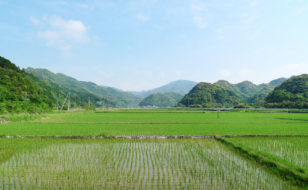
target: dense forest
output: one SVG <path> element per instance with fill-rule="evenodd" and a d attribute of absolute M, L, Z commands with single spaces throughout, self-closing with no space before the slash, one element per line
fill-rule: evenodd
<path fill-rule="evenodd" d="M 232 107 L 237 104 L 240 103 L 241 98 L 232 91 L 228 89 L 226 89 L 218 85 L 207 83 L 202 82 L 198 84 L 186 95 L 184 97 L 179 103 L 179 106 L 200 107 Z"/>
<path fill-rule="evenodd" d="M 308 108 L 308 75 L 306 74 L 302 74 L 304 75 L 295 76 L 284 82 L 273 90 L 266 98 L 265 101 L 265 105 L 266 107 L 277 108 Z"/>
<path fill-rule="evenodd" d="M 78 91 L 66 88 L 51 81 L 38 78 L 22 69 L 19 68 L 8 60 L 0 56 L 0 113 L 13 112 L 31 112 L 33 113 L 50 111 L 53 109 L 67 109 L 68 105 L 68 101 L 64 104 L 67 99 L 69 94 L 70 98 L 70 107 L 80 107 L 99 106 L 103 104 L 113 106 L 113 103 L 92 93 L 85 91 Z M 91 105 L 88 105 L 89 101 Z"/>
<path fill-rule="evenodd" d="M 170 92 L 166 93 L 155 93 L 148 96 L 142 100 L 139 104 L 139 106 L 144 107 L 171 107 L 176 106 L 183 96 L 181 94 L 173 92 Z"/>
<path fill-rule="evenodd" d="M 227 81 L 220 80 L 213 84 L 207 83 L 200 83 L 193 88 L 179 103 L 178 106 L 195 107 L 250 107 L 248 106 L 256 107 L 260 107 L 264 106 L 265 99 L 269 93 L 273 91 L 275 87 L 276 87 L 286 80 L 285 78 L 280 78 L 265 84 L 256 85 L 248 81 L 240 82 L 242 83 L 232 84 Z"/>
<path fill-rule="evenodd" d="M 34 76 L 28 74 L 23 70 L 22 70 L 8 60 L 0 56 L 0 113 L 13 112 L 41 112 L 50 110 L 54 107 L 54 102 L 51 95 L 47 93 L 49 87 L 46 83 L 35 82 Z"/>

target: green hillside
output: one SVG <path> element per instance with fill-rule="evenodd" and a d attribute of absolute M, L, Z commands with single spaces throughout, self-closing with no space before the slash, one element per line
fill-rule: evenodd
<path fill-rule="evenodd" d="M 215 83 L 213 84 L 215 85 L 225 89 L 231 91 L 239 97 L 243 98 L 247 96 L 244 94 L 243 93 L 240 89 L 236 84 L 232 84 L 227 81 L 223 80 L 220 80 Z"/>
<path fill-rule="evenodd" d="M 135 107 L 139 104 L 140 99 L 131 93 L 125 92 L 108 87 L 102 87 L 94 83 L 90 82 L 79 81 L 73 78 L 60 73 L 56 74 L 51 72 L 46 69 L 39 69 L 27 68 L 26 71 L 41 79 L 54 83 L 60 86 L 78 94 L 90 94 L 96 98 L 92 97 L 96 103 L 100 98 L 105 101 L 101 103 L 103 107 L 104 106 L 127 107 Z M 86 97 L 87 100 L 90 97 Z"/>
<path fill-rule="evenodd" d="M 242 94 L 242 96 L 246 98 L 251 96 L 255 94 L 255 92 L 256 94 L 258 90 L 257 85 L 256 85 L 249 81 L 244 81 L 235 85 L 236 86 L 238 87 Z"/>
<path fill-rule="evenodd" d="M 287 79 L 283 78 L 280 78 L 265 84 L 256 85 L 251 82 L 246 81 L 236 84 L 232 84 L 224 80 L 220 80 L 213 84 L 205 83 L 200 83 L 188 94 L 182 100 L 179 105 L 190 106 L 197 106 L 214 107 L 219 106 L 228 107 L 236 105 L 239 103 L 244 104 L 249 104 L 255 106 L 263 106 L 265 97 L 271 92 L 272 92 L 275 87 Z"/>
<path fill-rule="evenodd" d="M 239 103 L 241 99 L 242 98 L 237 95 L 232 91 L 228 89 L 226 89 L 218 85 L 207 83 L 202 82 L 198 84 L 186 95 L 184 97 L 179 103 L 179 105 L 190 106 L 196 106 L 201 107 L 199 106 L 208 107 L 221 107 L 219 106 L 227 107 L 231 107 Z"/>
<path fill-rule="evenodd" d="M 296 76 L 289 79 L 284 82 L 273 90 L 265 99 L 266 107 L 287 108 L 308 108 L 308 77 L 307 73 L 302 75 Z"/>
<path fill-rule="evenodd" d="M 144 98 L 152 94 L 159 93 L 163 93 L 174 92 L 183 95 L 183 96 L 189 92 L 197 83 L 192 81 L 184 80 L 176 80 L 178 81 L 174 81 L 162 86 L 161 87 L 146 91 L 136 92 L 131 92 L 133 93 L 139 97 Z"/>
<path fill-rule="evenodd" d="M 261 84 L 257 86 L 258 90 L 255 94 L 247 98 L 247 103 L 252 104 L 258 106 L 264 106 L 264 100 L 274 89 L 276 87 L 282 83 L 286 80 L 288 80 L 285 78 L 278 78 L 280 79 L 273 80 L 270 82 L 266 84 Z"/>
<path fill-rule="evenodd" d="M 31 75 L 26 73 L 8 60 L 0 56 L 0 113 L 13 112 L 41 112 L 51 110 L 54 105 L 54 102 L 50 93 L 47 93 L 48 86 L 43 83 L 38 84 L 40 81 L 34 82 L 37 79 Z"/>
<path fill-rule="evenodd" d="M 172 92 L 168 92 L 170 93 L 155 93 L 148 96 L 139 103 L 139 106 L 143 106 L 141 107 L 147 106 L 164 107 L 171 107 L 176 106 L 179 101 L 180 101 L 183 96 L 180 94 Z"/>

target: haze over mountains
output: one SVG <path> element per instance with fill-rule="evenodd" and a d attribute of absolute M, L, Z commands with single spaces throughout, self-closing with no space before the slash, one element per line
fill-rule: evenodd
<path fill-rule="evenodd" d="M 172 107 L 176 106 L 179 101 L 183 98 L 183 95 L 180 94 L 175 92 L 168 92 L 164 93 L 154 93 L 148 96 L 142 100 L 139 104 L 139 106 L 144 107 Z"/>
<path fill-rule="evenodd" d="M 30 73 L 39 78 L 50 82 L 55 83 L 72 91 L 77 91 L 81 92 L 84 91 L 88 93 L 92 94 L 100 98 L 102 98 L 108 100 L 113 106 L 118 107 L 133 107 L 137 106 L 140 100 L 141 99 L 131 93 L 118 90 L 114 88 L 108 87 L 103 87 L 96 84 L 92 82 L 89 82 L 79 81 L 73 78 L 60 73 L 55 74 L 50 71 L 46 69 L 38 69 L 28 68 L 27 67 L 26 72 Z"/>
<path fill-rule="evenodd" d="M 133 91 L 132 93 L 142 98 L 155 93 L 163 93 L 174 92 L 183 95 L 187 94 L 197 83 L 197 82 L 186 80 L 176 80 L 178 81 L 174 81 L 162 86 L 151 90 L 145 91 L 138 91 L 140 92 Z"/>
<path fill-rule="evenodd" d="M 177 93 L 183 96 L 184 94 L 188 93 L 191 89 L 196 83 L 191 81 L 187 81 L 183 80 L 175 81 L 163 86 L 152 90 L 139 92 L 128 92 L 124 91 L 111 87 L 100 86 L 94 83 L 90 82 L 79 81 L 73 78 L 60 73 L 55 74 L 50 71 L 46 69 L 41 69 L 27 68 L 26 72 L 30 73 L 39 78 L 59 85 L 73 91 L 84 91 L 94 95 L 100 98 L 103 98 L 109 101 L 113 106 L 118 107 L 137 107 L 143 98 L 149 95 L 157 93 L 171 93 L 169 92 Z"/>
<path fill-rule="evenodd" d="M 64 109 L 68 106 L 64 104 L 68 96 L 70 97 L 70 107 L 79 107 L 85 105 L 92 105 L 98 107 L 142 107 L 146 106 L 163 107 L 181 106 L 194 107 L 232 107 L 242 105 L 276 107 L 296 107 L 303 108 L 308 107 L 308 75 L 302 75 L 288 79 L 284 78 L 277 79 L 265 84 L 256 85 L 249 81 L 245 81 L 236 84 L 232 84 L 224 80 L 220 80 L 212 84 L 204 82 L 198 83 L 192 81 L 182 80 L 174 81 L 161 87 L 146 91 L 136 92 L 129 92 L 110 87 L 100 86 L 92 82 L 79 81 L 63 74 L 56 74 L 51 72 L 46 69 L 36 69 L 32 68 L 20 69 L 8 60 L 4 58 L 0 57 L 0 70 L 1 74 L 0 91 L 0 112 L 13 112 L 24 111 L 35 112 L 53 109 L 63 107 Z"/>

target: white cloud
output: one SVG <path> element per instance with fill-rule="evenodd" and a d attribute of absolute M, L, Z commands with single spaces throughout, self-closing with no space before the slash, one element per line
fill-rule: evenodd
<path fill-rule="evenodd" d="M 202 29 L 206 28 L 208 24 L 207 21 L 208 14 L 207 14 L 205 5 L 200 3 L 199 1 L 193 1 L 190 5 L 189 7 L 192 15 L 192 20 L 197 27 L 201 29 Z"/>
<path fill-rule="evenodd" d="M 71 49 L 72 48 L 74 44 L 80 43 L 84 43 L 89 41 L 89 37 L 87 35 L 87 29 L 83 22 L 76 20 L 67 20 L 63 19 L 60 17 L 54 16 L 56 17 L 43 17 L 42 19 L 38 19 L 34 17 L 30 18 L 31 22 L 37 25 L 39 25 L 44 29 L 38 32 L 38 36 L 46 41 L 47 46 L 52 46 L 66 51 Z"/>
<path fill-rule="evenodd" d="M 136 17 L 136 19 L 142 22 L 146 22 L 149 21 L 150 18 L 147 16 L 143 14 L 137 14 Z"/>

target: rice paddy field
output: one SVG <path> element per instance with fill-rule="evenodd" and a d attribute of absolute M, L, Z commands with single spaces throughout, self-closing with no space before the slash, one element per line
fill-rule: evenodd
<path fill-rule="evenodd" d="M 303 169 L 308 175 L 308 137 L 257 137 L 253 138 L 238 138 L 228 139 L 232 142 L 248 149 L 253 149 L 265 154 L 271 155 L 288 163 Z"/>
<path fill-rule="evenodd" d="M 244 159 L 235 153 L 227 149 L 222 145 L 213 139 L 191 140 L 156 140 L 146 141 L 135 140 L 131 141 L 123 140 L 66 140 L 44 139 L 33 139 L 27 142 L 34 146 L 26 151 L 22 150 L 12 155 L 0 164 L 0 186 L 3 189 L 55 189 L 59 188 L 66 189 L 291 189 L 294 188 L 282 180 Z M 14 141 L 20 141 L 20 139 L 2 139 L 2 143 L 7 144 L 14 144 Z M 35 147 L 36 144 L 42 144 L 43 142 L 44 146 Z"/>
<path fill-rule="evenodd" d="M 58 113 L 46 114 L 39 116 L 18 115 L 10 116 L 11 121 L 0 125 L 0 180 L 0 189 L 308 189 L 308 114 L 302 113 L 271 113 L 249 112 L 231 112 L 164 110 L 113 110 L 111 111 Z M 136 138 L 140 136 L 150 136 L 155 139 L 128 139 L 132 136 Z M 169 139 L 177 136 L 183 136 L 177 139 Z M 190 136 L 202 136 L 197 139 Z M 157 139 L 158 136 L 166 139 Z"/>
<path fill-rule="evenodd" d="M 219 119 L 216 112 L 206 111 L 190 111 L 136 110 L 116 110 L 114 111 L 88 112 L 62 113 L 58 114 L 46 114 L 44 118 L 28 121 L 12 122 L 8 124 L 0 125 L 0 136 L 8 135 L 12 136 L 17 135 L 61 136 L 141 136 L 145 136 L 190 135 L 304 135 L 308 135 L 308 113 L 262 113 L 240 112 L 219 112 Z"/>

